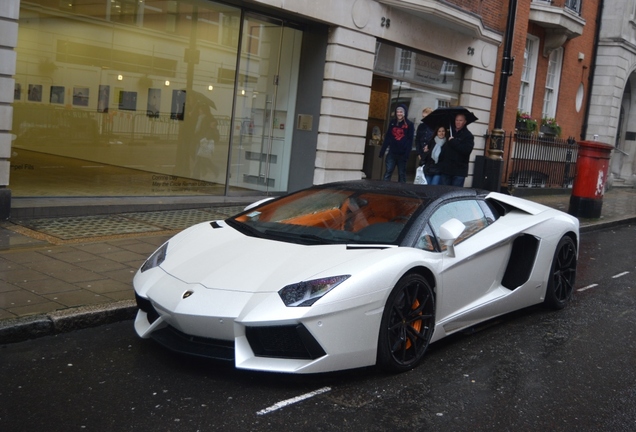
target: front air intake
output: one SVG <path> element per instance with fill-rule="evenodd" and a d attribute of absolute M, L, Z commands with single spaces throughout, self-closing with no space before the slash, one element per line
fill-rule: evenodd
<path fill-rule="evenodd" d="M 148 323 L 152 324 L 155 320 L 159 318 L 159 314 L 158 313 L 149 300 L 140 296 L 135 292 L 135 298 L 138 308 L 147 314 Z"/>
<path fill-rule="evenodd" d="M 316 340 L 311 334 L 301 323 L 297 325 L 264 327 L 246 327 L 246 336 L 251 347 L 255 355 L 259 357 L 288 358 L 295 359 L 315 359 L 324 356 L 325 352 Z"/>

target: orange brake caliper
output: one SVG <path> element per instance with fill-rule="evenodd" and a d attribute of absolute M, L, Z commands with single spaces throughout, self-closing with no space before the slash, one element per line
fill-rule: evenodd
<path fill-rule="evenodd" d="M 418 334 L 421 330 L 422 326 L 422 320 L 417 320 L 411 324 L 411 326 Z M 419 306 L 420 305 L 419 300 L 415 299 L 415 300 L 411 306 L 412 310 L 416 310 Z M 411 346 L 412 344 L 410 339 L 406 339 L 406 349 L 408 350 Z M 421 316 L 422 314 L 420 311 L 419 315 Z"/>

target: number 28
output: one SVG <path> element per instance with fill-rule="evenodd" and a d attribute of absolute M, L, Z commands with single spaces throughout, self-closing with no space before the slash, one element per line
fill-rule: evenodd
<path fill-rule="evenodd" d="M 383 17 L 381 19 L 381 25 L 382 27 L 386 27 L 388 29 L 390 26 L 391 20 L 389 18 Z"/>

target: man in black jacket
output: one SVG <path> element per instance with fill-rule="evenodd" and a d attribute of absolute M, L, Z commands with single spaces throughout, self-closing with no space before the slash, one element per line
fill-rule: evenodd
<path fill-rule="evenodd" d="M 424 161 L 425 154 L 424 153 L 424 148 L 429 140 L 434 137 L 434 131 L 423 121 L 425 117 L 433 111 L 431 107 L 427 107 L 423 109 L 422 116 L 422 122 L 418 126 L 415 132 L 415 147 L 417 152 L 420 159 L 420 165 L 422 165 Z"/>
<path fill-rule="evenodd" d="M 457 114 L 455 118 L 455 131 L 443 147 L 440 155 L 438 164 L 441 172 L 441 185 L 463 186 L 468 173 L 469 158 L 474 146 L 474 136 L 466 127 L 466 118 L 464 114 Z"/>

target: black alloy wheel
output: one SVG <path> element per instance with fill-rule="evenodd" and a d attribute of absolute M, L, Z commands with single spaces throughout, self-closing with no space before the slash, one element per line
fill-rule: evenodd
<path fill-rule="evenodd" d="M 433 291 L 427 279 L 418 274 L 412 273 L 404 276 L 397 284 L 389 296 L 383 313 L 379 337 L 377 359 L 377 365 L 388 372 L 401 372 L 409 370 L 416 366 L 422 358 L 429 344 L 434 329 L 435 319 L 435 299 Z"/>
<path fill-rule="evenodd" d="M 554 309 L 563 309 L 572 298 L 574 284 L 575 282 L 577 259 L 576 245 L 573 239 L 568 236 L 564 236 L 559 242 L 556 249 L 551 268 L 544 303 L 548 307 Z"/>

